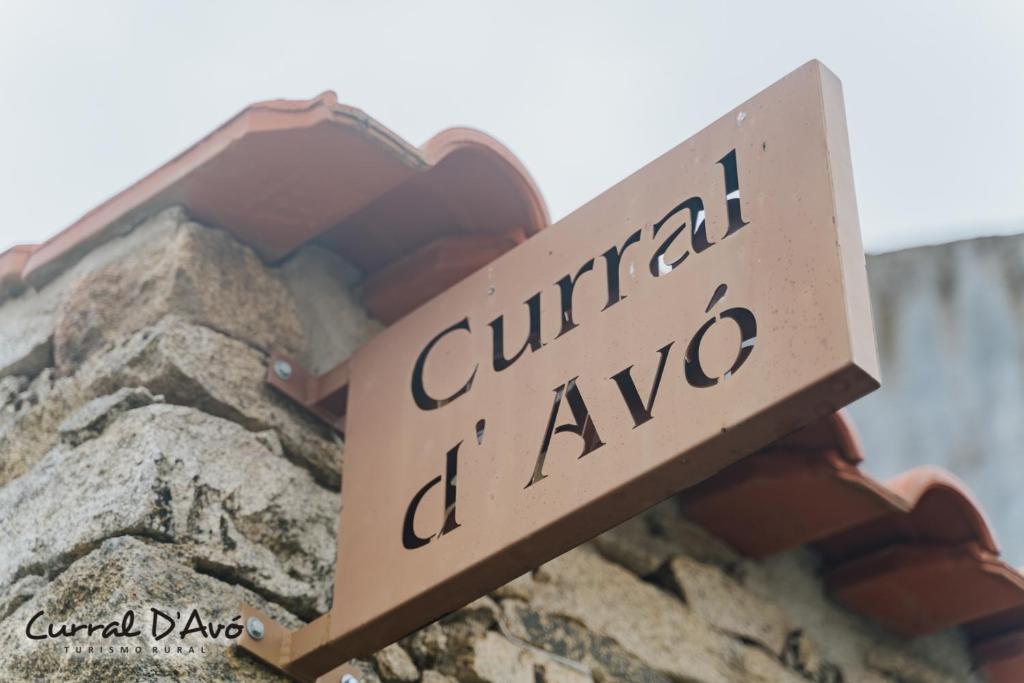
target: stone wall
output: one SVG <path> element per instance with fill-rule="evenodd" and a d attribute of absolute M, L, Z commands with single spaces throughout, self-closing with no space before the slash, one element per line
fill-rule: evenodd
<path fill-rule="evenodd" d="M 154 607 L 184 627 L 192 608 L 211 624 L 230 624 L 243 600 L 293 627 L 326 611 L 330 605 L 343 448 L 333 433 L 266 387 L 264 378 L 269 350 L 287 350 L 318 370 L 337 362 L 377 329 L 358 304 L 356 275 L 326 252 L 308 248 L 278 267 L 268 268 L 247 248 L 171 208 L 100 248 L 45 288 L 0 304 L 0 681 L 281 680 L 278 675 L 229 645 L 229 639 L 173 634 L 156 642 L 148 632 Z M 949 632 L 907 642 L 886 633 L 831 602 L 823 592 L 815 557 L 805 549 L 752 563 L 683 518 L 671 500 L 360 662 L 365 681 L 681 682 L 788 681 L 906 683 L 974 680 L 960 633 Z M 26 624 L 42 610 L 36 633 L 49 624 L 118 620 L 131 608 L 147 632 L 136 638 L 77 637 L 39 641 L 26 638 Z"/>

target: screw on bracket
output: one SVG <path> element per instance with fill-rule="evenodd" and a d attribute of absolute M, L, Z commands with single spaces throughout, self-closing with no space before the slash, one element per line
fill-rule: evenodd
<path fill-rule="evenodd" d="M 293 369 L 290 363 L 284 360 L 280 359 L 274 362 L 273 368 L 276 375 L 282 380 L 286 381 L 292 376 Z"/>
<path fill-rule="evenodd" d="M 251 617 L 247 620 L 246 627 L 248 635 L 255 640 L 261 640 L 264 636 L 265 631 L 264 629 L 264 625 L 257 617 Z"/>

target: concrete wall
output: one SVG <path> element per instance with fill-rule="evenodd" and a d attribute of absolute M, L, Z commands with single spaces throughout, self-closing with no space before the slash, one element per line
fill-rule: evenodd
<path fill-rule="evenodd" d="M 42 290 L 0 304 L 0 449 L 0 681 L 282 680 L 277 674 L 233 648 L 229 639 L 173 635 L 157 642 L 148 633 L 152 607 L 184 619 L 194 607 L 207 622 L 230 623 L 246 600 L 293 627 L 322 613 L 330 606 L 343 448 L 323 426 L 267 388 L 264 378 L 269 350 L 286 349 L 321 367 L 339 359 L 313 354 L 310 342 L 329 340 L 343 357 L 377 329 L 358 304 L 353 273 L 325 252 L 304 251 L 279 268 L 266 268 L 249 249 L 173 210 L 155 217 Z M 680 515 L 671 500 L 478 600 L 470 606 L 359 662 L 365 681 L 569 682 L 610 681 L 931 683 L 973 680 L 964 641 L 956 630 L 908 642 L 894 637 L 833 603 L 824 593 L 814 556 L 802 549 L 760 562 L 748 561 Z M 28 620 L 42 611 L 36 633 L 47 624 L 118 620 L 132 608 L 146 634 L 130 641 L 85 636 L 39 641 L 26 638 Z"/>
<path fill-rule="evenodd" d="M 985 238 L 869 256 L 868 271 L 882 370 L 882 389 L 854 404 L 850 410 L 866 451 L 865 469 L 884 479 L 916 465 L 937 463 L 966 481 L 990 517 L 1005 557 L 1013 564 L 1024 565 L 1024 466 L 1020 462 L 1024 449 L 1024 236 Z"/>

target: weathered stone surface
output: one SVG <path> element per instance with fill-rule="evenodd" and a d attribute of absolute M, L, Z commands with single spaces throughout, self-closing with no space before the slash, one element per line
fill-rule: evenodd
<path fill-rule="evenodd" d="M 539 637 L 537 645 L 520 636 L 528 634 L 517 620 L 510 629 L 509 618 L 500 616 L 500 607 L 488 598 L 477 601 L 401 641 L 421 668 L 460 681 L 486 682 L 511 680 L 536 681 L 568 681 L 617 680 L 606 676 L 608 669 L 599 669 L 596 673 L 604 678 L 592 678 L 590 663 L 599 663 L 597 659 L 578 661 L 558 650 L 557 640 Z M 561 621 L 573 625 L 582 638 L 593 638 L 582 627 L 567 620 Z M 593 652 L 609 660 L 608 653 L 595 645 Z M 529 610 L 522 602 L 516 601 L 519 608 Z M 518 628 L 519 634 L 513 633 L 513 628 Z M 624 678 L 620 680 L 649 680 Z"/>
<path fill-rule="evenodd" d="M 0 622 L 0 680 L 10 681 L 131 682 L 142 680 L 244 681 L 263 682 L 287 680 L 239 652 L 224 635 L 212 640 L 195 633 L 179 637 L 184 621 L 178 621 L 174 633 L 156 642 L 151 633 L 153 607 L 173 616 L 180 611 L 186 621 L 191 610 L 196 608 L 204 622 L 230 623 L 242 602 L 252 604 L 293 629 L 301 623 L 293 615 L 247 590 L 195 572 L 172 545 L 147 543 L 129 536 L 110 539 L 69 566 L 61 575 Z M 38 641 L 25 638 L 26 624 L 35 613 L 45 612 L 39 624 L 120 620 L 127 610 L 134 610 L 142 636 L 104 640 L 98 635 Z M 114 654 L 76 654 L 75 647 L 116 647 Z M 196 648 L 194 654 L 176 654 L 177 646 Z M 119 653 L 120 646 L 130 646 L 130 653 Z M 161 631 L 167 622 L 160 621 Z"/>
<path fill-rule="evenodd" d="M 473 644 L 473 656 L 464 660 L 464 668 L 458 672 L 458 680 L 470 680 L 485 683 L 535 683 L 540 680 L 549 683 L 584 683 L 593 681 L 589 673 L 575 669 L 546 655 L 541 651 L 518 646 L 499 634 L 491 631 Z"/>
<path fill-rule="evenodd" d="M 841 683 L 844 679 L 842 672 L 835 664 L 824 660 L 819 650 L 811 640 L 804 632 L 798 630 L 790 633 L 787 639 L 785 650 L 782 656 L 783 663 L 789 668 L 808 679 L 821 683 Z"/>
<path fill-rule="evenodd" d="M 52 363 L 52 342 L 55 312 L 61 292 L 56 289 L 42 293 L 29 290 L 24 292 L 17 297 L 0 303 L 0 377 L 19 374 L 33 376 Z"/>
<path fill-rule="evenodd" d="M 61 374 L 71 374 L 87 357 L 133 332 L 154 324 L 169 314 L 216 330 L 266 351 L 276 349 L 297 354 L 303 347 L 303 334 L 293 298 L 284 283 L 260 261 L 253 251 L 224 233 L 184 221 L 164 239 L 85 276 L 73 285 L 58 308 L 54 336 L 54 359 Z"/>
<path fill-rule="evenodd" d="M 511 598 L 524 600 L 528 600 L 532 594 L 534 585 L 534 581 L 532 573 L 526 573 L 516 578 L 494 591 L 493 596 L 498 599 L 506 599 Z"/>
<path fill-rule="evenodd" d="M 93 392 L 121 385 L 138 385 L 165 396 L 166 402 L 192 406 L 236 422 L 254 431 L 272 429 L 277 433 L 288 456 L 308 469 L 325 485 L 339 487 L 341 445 L 324 425 L 269 387 L 266 382 L 267 357 L 251 347 L 208 328 L 168 319 L 133 336 L 115 353 L 111 354 L 107 371 L 101 366 L 88 374 L 98 378 L 90 383 Z"/>
<path fill-rule="evenodd" d="M 421 670 L 434 669 L 445 675 L 453 676 L 458 680 L 481 681 L 480 675 L 473 673 L 476 644 L 485 637 L 496 623 L 497 614 L 500 608 L 487 597 L 473 603 L 422 629 L 401 640 L 400 643 Z"/>
<path fill-rule="evenodd" d="M 376 669 L 373 664 L 369 661 L 357 659 L 353 659 L 345 663 L 359 671 L 359 683 L 382 683 L 381 679 L 378 675 Z"/>
<path fill-rule="evenodd" d="M 455 678 L 446 675 L 435 670 L 427 670 L 423 672 L 421 680 L 422 683 L 460 683 Z"/>
<path fill-rule="evenodd" d="M 184 211 L 178 207 L 171 207 L 148 218 L 126 234 L 115 238 L 87 254 L 58 277 L 41 289 L 30 289 L 11 299 L 0 300 L 0 377 L 20 374 L 32 377 L 53 363 L 53 340 L 57 311 L 68 290 L 83 276 L 164 238 L 186 219 Z"/>
<path fill-rule="evenodd" d="M 530 607 L 577 620 L 595 634 L 606 636 L 618 642 L 624 649 L 650 666 L 676 679 L 706 682 L 736 680 L 730 662 L 735 659 L 736 641 L 707 627 L 693 612 L 671 595 L 643 581 L 624 569 L 608 562 L 587 548 L 578 548 L 542 566 L 535 574 L 536 585 L 530 600 Z"/>
<path fill-rule="evenodd" d="M 460 621 L 468 623 L 482 630 L 488 630 L 497 623 L 501 615 L 501 607 L 490 597 L 485 596 L 475 600 L 447 617 L 445 621 Z"/>
<path fill-rule="evenodd" d="M 449 647 L 448 636 L 443 626 L 439 622 L 434 622 L 408 636 L 400 641 L 405 650 L 409 653 L 420 668 L 430 668 L 446 653 L 452 652 Z"/>
<path fill-rule="evenodd" d="M 163 396 L 154 396 L 144 387 L 123 387 L 114 393 L 91 400 L 73 413 L 58 426 L 58 431 L 63 441 L 73 447 L 89 439 L 97 437 L 109 423 L 124 412 L 150 404 L 163 402 Z"/>
<path fill-rule="evenodd" d="M 58 426 L 63 419 L 84 402 L 77 387 L 68 382 L 55 379 L 53 370 L 49 368 L 39 374 L 0 410 L 0 486 L 23 474 L 47 451 L 59 441 Z"/>
<path fill-rule="evenodd" d="M 735 551 L 697 525 L 679 516 L 674 501 L 670 500 L 596 537 L 593 542 L 602 555 L 642 577 L 652 576 L 664 569 L 671 558 L 684 554 L 700 561 L 734 571 L 742 559 Z"/>
<path fill-rule="evenodd" d="M 593 540 L 594 544 L 604 557 L 623 566 L 639 576 L 647 576 L 655 573 L 672 557 L 682 551 L 678 547 L 663 538 L 656 537 L 650 534 L 647 520 L 642 516 L 638 516 L 615 528 L 600 535 Z"/>
<path fill-rule="evenodd" d="M 796 637 L 809 642 L 796 644 L 804 654 L 789 652 L 782 657 L 797 671 L 817 672 L 818 680 L 831 683 L 838 671 L 844 681 L 893 681 L 887 675 L 868 665 L 876 650 L 886 649 L 902 653 L 909 660 L 916 660 L 924 667 L 948 672 L 951 679 L 966 682 L 979 680 L 974 673 L 962 634 L 954 630 L 933 634 L 925 638 L 907 641 L 884 631 L 871 622 L 841 607 L 827 595 L 820 577 L 819 559 L 806 549 L 798 549 L 756 562 L 746 562 L 743 569 L 743 583 L 749 590 L 767 599 L 785 612 L 789 621 L 797 627 L 786 650 L 794 647 L 792 639 Z M 805 664 L 798 664 L 802 656 Z"/>
<path fill-rule="evenodd" d="M 27 474 L 0 489 L 0 538 L 8 539 L 0 563 L 0 586 L 28 574 L 53 575 L 107 538 L 131 533 L 180 544 L 200 570 L 249 586 L 307 618 L 327 609 L 333 574 L 338 496 L 318 486 L 307 472 L 284 460 L 273 432 L 252 433 L 233 423 L 181 406 L 152 405 L 121 414 L 101 435 L 74 448 L 58 446 Z"/>
<path fill-rule="evenodd" d="M 372 655 L 381 679 L 387 683 L 396 682 L 415 681 L 420 678 L 419 671 L 411 658 L 399 644 L 392 644 Z"/>
<path fill-rule="evenodd" d="M 866 662 L 867 668 L 901 683 L 954 683 L 963 679 L 950 673 L 931 663 L 922 660 L 903 648 L 898 648 L 879 644 L 866 650 Z"/>
<path fill-rule="evenodd" d="M 359 273 L 334 252 L 314 245 L 309 245 L 299 250 L 276 270 L 288 287 L 297 303 L 297 311 L 305 332 L 305 348 L 298 358 L 312 374 L 322 374 L 348 358 L 358 346 L 384 327 L 368 315 L 358 298 Z"/>
<path fill-rule="evenodd" d="M 35 306 L 40 298 L 30 291 L 6 306 L 3 312 L 5 318 L 14 318 L 17 322 L 6 329 L 0 328 L 0 375 L 19 375 L 33 376 L 53 363 L 53 333 L 54 317 L 52 312 L 41 311 Z"/>
<path fill-rule="evenodd" d="M 671 571 L 685 601 L 693 611 L 714 628 L 745 640 L 755 642 L 781 657 L 786 645 L 788 635 L 794 629 L 784 612 L 766 599 L 750 591 L 716 567 L 704 564 L 685 556 L 678 556 L 671 561 Z"/>
<path fill-rule="evenodd" d="M 0 389 L 0 400 L 15 391 L 31 396 L 54 389 L 51 403 L 32 410 L 34 403 L 19 402 L 17 419 L 0 414 L 0 484 L 21 474 L 56 442 L 56 426 L 82 403 L 126 386 L 147 386 L 154 394 L 163 393 L 152 386 L 164 382 L 183 390 L 168 401 L 190 405 L 193 399 L 204 401 L 203 408 L 256 429 L 276 428 L 289 457 L 306 464 L 325 485 L 340 487 L 339 447 L 326 428 L 264 386 L 267 349 L 310 355 L 303 343 L 303 325 L 340 360 L 377 328 L 354 300 L 352 276 L 342 276 L 336 257 L 328 264 L 316 249 L 304 250 L 282 269 L 305 300 L 298 302 L 274 270 L 264 267 L 250 250 L 224 234 L 189 222 L 177 208 L 152 217 L 128 236 L 109 242 L 46 287 L 45 303 L 27 294 L 0 305 L 0 349 L 14 349 L 11 362 L 4 366 L 0 350 L 0 378 L 20 373 L 22 384 L 51 364 L 50 339 L 56 326 L 56 361 L 60 372 L 47 374 L 30 389 L 10 383 Z M 41 319 L 44 358 L 25 367 L 24 339 L 32 337 L 32 325 L 23 318 L 22 306 Z M 156 330 L 174 328 L 180 333 L 161 338 L 153 357 L 131 357 L 146 350 L 138 338 L 151 324 Z M 151 373 L 117 373 L 118 368 L 134 368 L 148 361 Z M 335 280 L 329 288 L 317 279 L 318 268 L 331 270 L 318 276 Z M 88 375 L 72 383 L 65 382 L 72 373 Z M 9 343 L 2 336 L 9 331 L 20 331 Z M 322 292 L 306 292 L 324 285 Z"/>
<path fill-rule="evenodd" d="M 805 679 L 787 668 L 777 659 L 768 653 L 757 647 L 743 646 L 736 648 L 734 658 L 729 661 L 734 671 L 743 673 L 740 677 L 733 679 L 747 683 L 805 683 Z"/>
<path fill-rule="evenodd" d="M 27 377 L 12 375 L 0 378 L 0 410 L 7 412 L 9 407 L 12 412 L 14 408 L 13 404 L 19 394 L 21 394 L 28 385 L 29 381 Z"/>
<path fill-rule="evenodd" d="M 607 636 L 595 635 L 574 620 L 541 612 L 518 600 L 510 599 L 502 602 L 503 613 L 502 618 L 503 629 L 514 637 L 560 657 L 577 662 L 592 672 L 597 680 L 619 680 L 634 683 L 670 683 L 670 678 L 646 665 L 642 661 L 626 652 L 617 642 Z"/>
<path fill-rule="evenodd" d="M 0 621 L 4 620 L 10 614 L 39 591 L 47 586 L 47 582 L 43 577 L 36 575 L 28 575 L 0 588 Z"/>
<path fill-rule="evenodd" d="M 651 509 L 645 514 L 651 533 L 671 544 L 678 552 L 701 562 L 718 566 L 733 574 L 744 560 L 735 549 L 711 534 L 701 526 L 685 518 L 680 515 L 675 501 L 671 499 Z"/>
<path fill-rule="evenodd" d="M 171 403 L 192 406 L 236 422 L 253 431 L 276 430 L 288 457 L 311 471 L 320 483 L 334 487 L 340 486 L 340 444 L 333 440 L 328 429 L 270 389 L 265 382 L 266 356 L 252 347 L 205 327 L 187 324 L 169 317 L 153 327 L 136 332 L 111 349 L 93 356 L 73 376 L 56 378 L 51 370 L 44 371 L 0 409 L 0 485 L 22 474 L 59 440 L 58 426 L 83 404 L 126 387 L 141 387 Z M 24 386 L 24 382 L 8 381 L 11 387 Z"/>

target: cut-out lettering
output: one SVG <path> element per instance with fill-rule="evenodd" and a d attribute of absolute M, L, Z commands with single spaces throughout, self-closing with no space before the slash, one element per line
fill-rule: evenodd
<path fill-rule="evenodd" d="M 590 259 L 578 270 L 575 276 L 567 275 L 562 278 L 556 283 L 560 289 L 561 312 L 561 325 L 560 330 L 556 338 L 560 337 L 577 326 L 573 319 L 572 307 L 573 303 L 573 294 L 577 281 L 583 274 L 592 270 L 594 263 L 594 259 Z"/>
<path fill-rule="evenodd" d="M 402 537 L 403 547 L 409 550 L 415 549 L 427 545 L 434 537 L 433 533 L 430 537 L 421 537 L 417 535 L 414 528 L 415 518 L 421 502 L 425 495 L 435 486 L 440 483 L 442 479 L 440 474 L 426 484 L 414 495 L 407 508 L 404 520 Z"/>
<path fill-rule="evenodd" d="M 713 317 L 705 322 L 689 343 L 685 356 L 684 373 L 688 383 L 697 388 L 704 388 L 715 386 L 720 380 L 727 380 L 740 368 L 750 355 L 756 342 L 757 332 L 756 318 L 750 309 L 737 307 L 724 310 L 717 318 Z M 723 319 L 729 319 L 736 323 L 739 328 L 741 340 L 736 358 L 730 368 L 719 378 L 708 377 L 700 362 L 700 346 L 707 332 L 714 324 Z M 720 284 L 708 306 L 709 311 L 725 294 L 725 286 Z"/>
<path fill-rule="evenodd" d="M 602 255 L 606 262 L 607 278 L 607 291 L 608 295 L 607 302 L 602 310 L 606 310 L 626 297 L 621 291 L 620 277 L 621 259 L 629 246 L 638 242 L 642 234 L 642 230 L 636 230 L 626 239 L 621 248 L 613 247 L 605 251 Z"/>
<path fill-rule="evenodd" d="M 434 410 L 450 403 L 470 390 L 479 365 L 475 365 L 468 379 L 462 386 L 447 398 L 437 399 L 429 395 L 424 386 L 423 375 L 427 358 L 437 343 L 447 335 L 458 330 L 471 331 L 468 317 L 461 320 L 439 333 L 427 343 L 417 358 L 413 368 L 411 389 L 414 401 L 421 410 Z"/>
<path fill-rule="evenodd" d="M 533 473 L 525 488 L 529 487 L 545 478 L 543 468 L 553 435 L 569 432 L 578 435 L 583 441 L 582 451 L 578 457 L 582 458 L 605 444 L 600 438 L 593 420 L 576 383 L 577 376 L 554 389 L 555 398 Z M 559 411 L 564 396 L 568 403 L 574 421 L 556 425 Z"/>
<path fill-rule="evenodd" d="M 416 517 L 423 499 L 433 488 L 442 482 L 442 476 L 438 475 L 426 483 L 413 497 L 408 506 L 403 520 L 402 539 L 403 547 L 410 550 L 425 546 L 435 539 L 450 533 L 460 527 L 456 517 L 458 452 L 462 442 L 460 441 L 446 453 L 446 471 L 443 478 L 445 486 L 443 499 L 444 509 L 444 519 L 442 527 L 438 533 L 425 537 L 419 536 L 415 530 Z"/>
<path fill-rule="evenodd" d="M 704 223 L 704 206 L 702 200 L 698 197 L 692 197 L 677 205 L 660 220 L 653 224 L 653 237 L 657 237 L 665 223 L 678 214 L 685 211 L 689 213 L 691 232 L 691 247 L 698 254 L 710 246 L 707 239 Z M 671 271 L 683 263 L 689 257 L 689 252 L 684 250 L 681 256 L 669 264 L 665 262 L 665 254 L 679 235 L 685 230 L 687 224 L 684 220 L 659 246 L 650 260 L 649 267 L 652 276 L 659 277 Z"/>
<path fill-rule="evenodd" d="M 616 383 L 634 422 L 634 428 L 638 427 L 652 419 L 653 406 L 659 389 L 669 352 L 675 342 L 671 342 L 658 350 L 659 359 L 654 378 L 646 402 L 642 401 L 635 383 L 631 375 L 632 365 L 613 375 L 611 379 Z"/>
<path fill-rule="evenodd" d="M 741 200 L 736 155 L 736 150 L 734 149 L 717 162 L 723 167 L 726 195 L 727 212 L 729 224 L 724 237 L 729 236 L 749 223 L 743 220 L 741 206 Z"/>
<path fill-rule="evenodd" d="M 527 350 L 536 351 L 542 346 L 541 337 L 541 295 L 539 292 L 527 300 L 524 304 L 528 307 L 529 323 L 529 329 L 525 341 L 518 351 L 510 358 L 505 357 L 504 344 L 504 315 L 498 317 L 489 324 L 492 330 L 493 342 L 493 367 L 496 372 L 500 372 L 506 369 L 516 362 Z"/>

